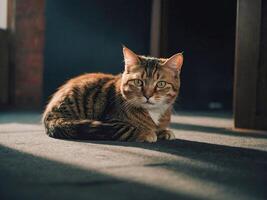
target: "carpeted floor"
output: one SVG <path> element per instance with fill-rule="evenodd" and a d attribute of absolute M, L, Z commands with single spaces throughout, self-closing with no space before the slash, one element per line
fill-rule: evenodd
<path fill-rule="evenodd" d="M 164 199 L 169 200 L 173 199 L 180 200 L 184 199 L 195 200 L 250 200 L 267 199 L 267 134 L 259 132 L 240 132 L 231 130 L 233 122 L 230 115 L 222 113 L 183 113 L 173 116 L 172 128 L 175 132 L 176 140 L 172 141 L 163 141 L 153 144 L 148 144 L 117 142 L 79 141 L 58 140 L 47 137 L 40 123 L 40 115 L 36 113 L 0 113 L 0 199 L 88 199 L 92 200 L 113 199 Z"/>

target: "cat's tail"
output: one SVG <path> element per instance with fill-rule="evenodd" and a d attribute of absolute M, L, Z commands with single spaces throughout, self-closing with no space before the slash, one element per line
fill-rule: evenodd
<path fill-rule="evenodd" d="M 135 137 L 136 133 L 136 128 L 129 124 L 116 120 L 105 121 L 105 122 L 93 120 L 81 120 L 59 119 L 53 119 L 51 120 L 44 120 L 43 122 L 45 126 L 45 130 L 47 135 L 54 138 L 69 139 L 93 140 L 114 140 L 129 141 Z"/>

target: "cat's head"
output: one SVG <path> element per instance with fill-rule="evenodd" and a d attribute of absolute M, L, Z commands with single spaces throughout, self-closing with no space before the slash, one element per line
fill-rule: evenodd
<path fill-rule="evenodd" d="M 121 92 L 124 98 L 130 103 L 138 107 L 142 107 L 148 109 L 158 109 L 165 107 L 165 108 L 174 103 L 175 100 L 178 95 L 180 86 L 180 73 L 183 62 L 183 55 L 180 53 L 176 54 L 171 57 L 166 59 L 141 56 L 137 55 L 132 51 L 124 46 L 123 48 L 123 52 L 125 64 L 125 69 L 122 76 L 121 88 Z"/>

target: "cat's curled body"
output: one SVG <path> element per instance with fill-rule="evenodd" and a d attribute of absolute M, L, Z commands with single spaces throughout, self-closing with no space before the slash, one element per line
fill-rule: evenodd
<path fill-rule="evenodd" d="M 174 102 L 179 93 L 180 83 L 180 70 L 183 62 L 183 58 L 182 54 L 176 54 L 168 59 L 160 59 L 142 56 L 138 56 L 126 47 L 123 48 L 125 64 L 125 71 L 120 75 L 114 76 L 114 75 L 98 73 L 87 74 L 71 79 L 56 92 L 48 104 L 43 115 L 43 122 L 47 134 L 52 137 L 56 138 L 77 139 L 106 140 L 110 140 L 150 142 L 154 142 L 158 139 L 174 139 L 173 133 L 167 129 L 170 122 L 171 111 Z"/>

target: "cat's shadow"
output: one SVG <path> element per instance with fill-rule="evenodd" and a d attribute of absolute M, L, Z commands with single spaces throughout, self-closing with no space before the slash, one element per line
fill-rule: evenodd
<path fill-rule="evenodd" d="M 94 141 L 86 140 L 88 141 L 80 140 L 71 140 L 78 142 L 106 145 L 112 146 L 131 147 L 146 149 L 160 152 L 167 153 L 180 156 L 184 156 L 199 160 L 207 160 L 207 161 L 211 159 L 215 156 L 223 156 L 220 158 L 229 160 L 238 158 L 239 159 L 251 159 L 259 161 L 265 161 L 267 164 L 267 152 L 259 150 L 248 148 L 228 146 L 219 144 L 206 143 L 202 142 L 186 140 L 182 139 L 176 139 L 168 141 L 160 140 L 155 143 L 148 143 L 130 142 L 108 141 Z"/>
<path fill-rule="evenodd" d="M 267 152 L 255 149 L 239 147 L 228 146 L 219 144 L 206 143 L 202 142 L 179 139 L 167 141 L 160 140 L 155 143 L 146 143 L 130 142 L 108 141 L 97 141 L 71 140 L 73 141 L 85 143 L 98 144 L 110 146 L 125 147 L 133 147 L 137 148 L 150 150 L 174 155 L 186 157 L 195 160 L 206 162 L 216 163 L 218 165 L 222 166 L 226 164 L 226 162 L 231 165 L 232 163 L 236 167 L 242 166 L 243 164 L 248 163 L 251 165 L 263 164 L 267 167 Z M 254 163 L 249 163 L 252 161 Z"/>
<path fill-rule="evenodd" d="M 193 162 L 182 162 L 176 161 L 160 160 L 146 164 L 141 163 L 144 167 L 153 169 L 162 168 L 167 170 L 171 170 L 171 174 L 176 173 L 182 174 L 181 179 L 189 177 L 189 181 L 193 181 L 198 180 L 198 183 L 207 184 L 207 188 L 217 187 L 222 188 L 231 188 L 230 191 L 245 194 L 252 199 L 259 196 L 266 196 L 266 184 L 263 182 L 266 181 L 267 157 L 266 153 L 261 151 L 256 150 L 233 147 L 177 139 L 172 141 L 161 141 L 151 144 L 147 143 L 104 141 L 74 141 L 80 143 L 99 144 L 99 146 L 114 146 L 123 148 L 134 147 L 131 151 L 135 151 L 135 148 L 146 149 L 153 151 L 166 153 L 187 158 Z M 99 189 L 97 194 L 101 196 L 101 191 L 109 192 L 113 195 L 117 188 L 121 191 L 127 191 L 122 195 L 134 195 L 138 190 L 138 194 L 145 194 L 142 190 L 148 191 L 154 198 L 159 199 L 163 195 L 167 199 L 195 199 L 203 200 L 203 198 L 194 196 L 194 189 L 189 197 L 174 193 L 175 197 L 171 191 L 158 189 L 151 187 L 147 184 L 138 183 L 128 184 L 132 181 L 113 177 L 106 174 L 97 173 L 95 170 L 89 171 L 67 165 L 35 156 L 4 147 L 0 146 L 4 151 L 2 153 L 11 152 L 10 156 L 17 160 L 18 166 L 21 161 L 27 163 L 18 168 L 11 167 L 10 170 L 14 170 L 13 175 L 21 171 L 22 176 L 14 176 L 17 178 L 26 177 L 25 174 L 33 177 L 37 180 L 47 177 L 51 182 L 45 183 L 48 187 L 57 189 L 64 188 L 71 189 L 73 194 L 78 195 L 82 191 L 87 191 L 88 195 L 92 195 L 92 190 Z M 195 161 L 202 161 L 207 164 L 207 168 L 202 168 L 204 167 L 195 163 Z M 90 148 L 90 145 L 85 145 L 81 148 Z M 155 176 L 163 176 L 166 174 L 155 174 Z M 139 150 L 135 155 L 142 154 Z M 37 168 L 39 173 L 33 173 Z M 191 185 L 184 185 L 185 189 Z M 6 166 L 10 166 L 4 164 L 1 169 Z M 70 177 L 65 179 L 66 174 Z M 136 170 L 140 170 L 139 165 Z M 12 183 L 17 179 L 12 179 Z M 45 186 L 41 181 L 41 186 Z M 99 180 L 94 177 L 100 177 Z M 77 188 L 74 191 L 73 187 Z"/>
<path fill-rule="evenodd" d="M 240 159 L 244 157 L 252 158 L 256 159 L 263 160 L 263 157 L 267 162 L 267 152 L 249 148 L 237 147 L 230 146 L 218 144 L 207 143 L 203 142 L 180 139 L 176 138 L 175 140 L 159 140 L 155 143 L 124 142 L 116 141 L 107 141 L 75 140 L 71 141 L 99 144 L 113 146 L 129 147 L 133 147 L 145 149 L 167 153 L 177 155 L 191 157 L 197 159 L 211 159 L 215 156 L 219 155 L 223 157 L 229 159 L 239 157 Z M 202 125 L 196 125 L 177 123 L 171 123 L 171 128 L 175 129 L 179 131 L 195 131 L 216 134 L 224 135 L 229 136 L 236 136 L 242 138 L 246 137 L 249 138 L 255 138 L 264 140 L 267 139 L 267 135 L 265 132 L 264 134 L 256 132 L 243 132 L 224 128 L 218 127 L 210 127 Z"/>
<path fill-rule="evenodd" d="M 178 173 L 183 173 L 195 178 L 217 184 L 222 184 L 226 187 L 236 187 L 238 184 L 238 190 L 243 193 L 248 193 L 248 195 L 267 195 L 265 188 L 263 183 L 267 181 L 267 152 L 249 148 L 245 148 L 222 145 L 179 139 L 168 141 L 159 141 L 155 143 L 120 142 L 114 141 L 76 141 L 85 143 L 98 144 L 110 146 L 115 146 L 123 148 L 126 147 L 132 147 L 170 154 L 191 160 L 187 164 L 176 161 L 163 161 L 159 159 L 157 163 L 147 165 L 146 167 L 159 167 L 171 170 Z M 207 168 L 198 167 L 198 162 L 205 163 Z M 139 156 L 143 156 L 141 152 Z"/>

